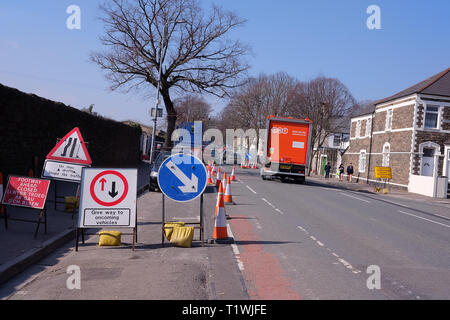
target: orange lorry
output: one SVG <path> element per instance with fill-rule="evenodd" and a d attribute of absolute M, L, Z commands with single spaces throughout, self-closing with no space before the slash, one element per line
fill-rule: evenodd
<path fill-rule="evenodd" d="M 312 121 L 308 119 L 295 119 L 290 117 L 286 118 L 272 116 L 267 117 L 267 125 L 266 148 L 265 153 L 266 163 L 262 166 L 260 174 L 263 180 L 270 178 L 279 178 L 283 181 L 290 179 L 304 184 L 305 176 L 309 169 L 311 146 L 311 139 Z"/>

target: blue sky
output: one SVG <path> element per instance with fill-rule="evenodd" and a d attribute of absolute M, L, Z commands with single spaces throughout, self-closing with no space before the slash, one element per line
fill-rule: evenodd
<path fill-rule="evenodd" d="M 344 1 L 328 0 L 258 0 L 216 0 L 216 4 L 236 12 L 239 16 L 248 20 L 245 26 L 234 32 L 230 36 L 250 45 L 254 54 L 249 60 L 251 67 L 250 74 L 255 76 L 262 72 L 269 74 L 284 71 L 301 80 L 308 80 L 320 75 L 337 78 L 346 84 L 357 100 L 380 99 L 393 94 L 450 66 L 450 18 L 450 1 L 442 0 L 427 1 L 397 0 L 348 0 Z M 97 19 L 99 15 L 98 4 L 102 1 L 90 0 L 0 0 L 0 83 L 80 108 L 95 104 L 94 111 L 120 121 L 130 119 L 147 124 L 151 123 L 148 111 L 154 104 L 151 88 L 141 94 L 134 92 L 127 94 L 109 91 L 109 84 L 98 67 L 89 61 L 89 52 L 102 49 L 98 38 L 103 32 L 102 22 Z M 66 29 L 67 7 L 74 4 L 81 8 L 81 30 L 70 30 Z M 370 30 L 366 27 L 367 7 L 374 4 L 381 8 L 381 30 Z M 227 102 L 208 98 L 218 111 Z M 208 0 L 201 0 L 206 5 L 213 3 Z"/>

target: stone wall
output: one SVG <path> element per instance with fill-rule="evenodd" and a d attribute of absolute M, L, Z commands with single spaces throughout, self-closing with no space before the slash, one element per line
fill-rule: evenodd
<path fill-rule="evenodd" d="M 8 87 L 0 85 L 0 170 L 3 174 L 5 182 L 8 174 L 27 175 L 30 169 L 35 169 L 35 176 L 39 176 L 46 156 L 56 144 L 56 139 L 64 137 L 67 133 L 75 127 L 79 128 L 84 139 L 88 144 L 88 150 L 93 162 L 92 167 L 109 166 L 128 166 L 138 163 L 140 155 L 139 156 L 140 129 L 123 124 L 119 122 L 98 117 L 71 107 Z"/>

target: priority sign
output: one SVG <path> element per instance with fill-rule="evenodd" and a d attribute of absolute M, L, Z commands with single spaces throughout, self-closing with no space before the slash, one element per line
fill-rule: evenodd
<path fill-rule="evenodd" d="M 82 172 L 80 207 L 80 211 L 78 224 L 78 228 L 109 227 L 123 227 L 136 228 L 136 209 L 137 187 L 137 169 L 110 169 L 84 168 Z"/>

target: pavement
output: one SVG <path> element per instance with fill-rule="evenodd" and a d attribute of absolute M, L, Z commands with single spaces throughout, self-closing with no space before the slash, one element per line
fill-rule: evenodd
<path fill-rule="evenodd" d="M 354 181 L 355 182 L 349 182 L 345 179 L 341 181 L 334 177 L 327 179 L 319 175 L 314 175 L 307 178 L 310 183 L 315 183 L 332 187 L 364 193 L 377 197 L 378 199 L 393 200 L 397 200 L 412 201 L 420 203 L 426 203 L 435 205 L 443 209 L 440 214 L 450 219 L 450 199 L 434 198 L 409 192 L 400 188 L 394 187 L 388 187 L 388 193 L 384 194 L 381 192 L 376 192 L 373 185 Z"/>
<path fill-rule="evenodd" d="M 122 247 L 98 247 L 98 236 L 88 236 L 84 244 L 80 244 L 78 253 L 74 248 L 74 241 L 67 242 L 51 253 L 41 251 L 40 260 L 28 263 L 15 277 L 11 277 L 0 286 L 0 299 L 15 300 L 53 299 L 84 300 L 94 299 L 123 300 L 243 300 L 249 299 L 241 272 L 238 268 L 230 244 L 218 244 L 211 241 L 214 225 L 214 214 L 217 196 L 216 187 L 207 187 L 204 196 L 205 239 L 203 247 L 196 229 L 192 248 L 181 248 L 162 241 L 161 224 L 162 196 L 160 192 L 148 192 L 141 182 L 142 190 L 138 197 L 138 239 L 134 252 L 132 248 L 132 235 L 122 235 Z M 200 199 L 182 204 L 165 199 L 166 220 L 192 222 L 199 221 Z M 69 276 L 67 272 L 69 266 L 78 266 L 81 271 L 81 290 L 69 290 L 65 284 Z M 125 234 L 130 231 L 118 228 Z"/>
<path fill-rule="evenodd" d="M 55 184 L 56 186 L 56 194 L 58 202 L 64 202 L 64 196 L 76 196 L 77 184 L 66 182 L 53 180 L 50 185 L 46 204 L 47 212 L 47 232 L 45 233 L 44 225 L 41 223 L 37 237 L 34 239 L 34 232 L 36 229 L 36 224 L 16 221 L 8 221 L 8 229 L 5 228 L 4 219 L 0 219 L 0 243 L 2 243 L 2 249 L 0 252 L 0 285 L 9 279 L 40 260 L 75 237 L 75 230 L 77 222 L 77 218 L 76 213 L 73 217 L 72 212 L 66 212 L 64 203 L 54 203 L 55 197 Z M 9 218 L 32 220 L 38 221 L 39 211 L 31 209 L 16 207 L 8 207 L 7 210 Z M 142 193 L 147 186 L 150 170 L 149 166 L 143 163 L 138 163 L 138 191 Z"/>

